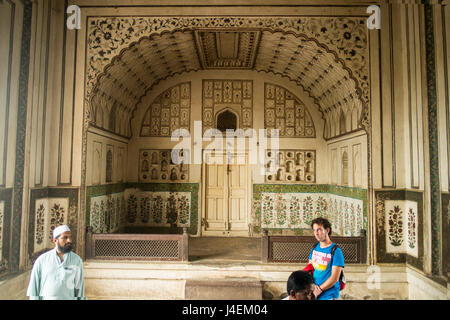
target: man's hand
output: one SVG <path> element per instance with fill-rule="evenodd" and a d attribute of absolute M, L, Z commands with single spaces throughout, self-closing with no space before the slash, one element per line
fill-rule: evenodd
<path fill-rule="evenodd" d="M 315 288 L 313 293 L 316 298 L 322 293 L 322 290 L 318 287 L 320 286 L 315 285 Z"/>

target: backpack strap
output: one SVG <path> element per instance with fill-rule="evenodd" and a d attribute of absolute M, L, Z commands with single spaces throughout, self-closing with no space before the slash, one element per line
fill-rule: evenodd
<path fill-rule="evenodd" d="M 330 264 L 332 268 L 332 263 L 334 258 L 334 254 L 337 248 L 339 248 L 339 247 L 335 242 L 334 245 L 331 251 L 331 255 Z"/>

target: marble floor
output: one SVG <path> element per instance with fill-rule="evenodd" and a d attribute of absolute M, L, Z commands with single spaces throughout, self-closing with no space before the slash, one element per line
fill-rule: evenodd
<path fill-rule="evenodd" d="M 220 260 L 235 261 L 249 261 L 256 262 L 261 261 L 261 238 L 230 237 L 200 237 L 196 238 L 192 237 L 189 240 L 189 261 L 195 262 Z"/>

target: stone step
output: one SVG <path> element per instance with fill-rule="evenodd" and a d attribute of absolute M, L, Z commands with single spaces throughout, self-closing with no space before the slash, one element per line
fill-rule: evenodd
<path fill-rule="evenodd" d="M 185 289 L 185 299 L 188 300 L 262 300 L 263 296 L 263 284 L 261 281 L 254 279 L 230 279 L 224 280 L 211 279 L 207 280 L 186 280 Z"/>

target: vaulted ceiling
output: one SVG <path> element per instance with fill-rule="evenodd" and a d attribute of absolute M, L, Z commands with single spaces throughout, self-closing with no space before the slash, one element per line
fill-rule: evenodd
<path fill-rule="evenodd" d="M 175 75 L 194 71 L 212 69 L 227 69 L 252 70 L 280 75 L 287 78 L 303 88 L 314 100 L 326 119 L 336 118 L 340 112 L 351 113 L 355 107 L 361 115 L 362 103 L 361 90 L 354 74 L 334 52 L 316 40 L 292 33 L 271 31 L 262 29 L 191 29 L 168 32 L 143 37 L 120 52 L 104 69 L 103 73 L 98 76 L 90 96 L 90 101 L 93 124 L 106 112 L 111 112 L 111 108 L 121 111 L 127 120 L 131 119 L 134 111 L 141 98 L 159 82 Z M 105 125 L 106 121 L 101 120 L 105 129 L 115 132 L 114 124 Z M 130 137 L 130 130 L 121 130 L 120 134 Z M 101 115 L 96 111 L 102 109 Z"/>

